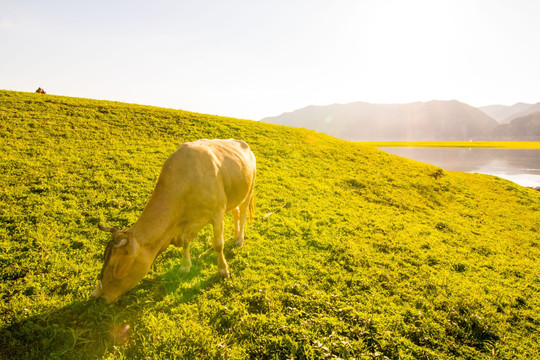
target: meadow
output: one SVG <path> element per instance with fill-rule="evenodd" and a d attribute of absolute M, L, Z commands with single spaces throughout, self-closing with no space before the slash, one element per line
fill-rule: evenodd
<path fill-rule="evenodd" d="M 0 359 L 531 359 L 540 357 L 540 192 L 492 176 L 454 172 L 394 156 L 362 144 L 343 141 L 313 131 L 167 109 L 120 103 L 0 90 Z M 206 227 L 192 243 L 192 258 L 197 259 L 189 274 L 178 273 L 181 251 L 172 247 L 162 254 L 142 282 L 112 305 L 90 300 L 108 237 L 96 224 L 126 228 L 135 222 L 151 193 L 164 160 L 183 142 L 201 138 L 238 138 L 248 142 L 257 158 L 255 217 L 247 228 L 244 247 L 234 247 L 231 215 L 226 219 L 226 257 L 232 277 L 223 281 L 218 278 L 216 255 L 210 249 L 212 228 Z"/>

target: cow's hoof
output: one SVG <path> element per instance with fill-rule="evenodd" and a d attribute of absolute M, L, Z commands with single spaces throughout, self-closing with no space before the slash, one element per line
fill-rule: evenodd
<path fill-rule="evenodd" d="M 179 271 L 181 273 L 182 273 L 186 274 L 190 272 L 190 266 L 180 266 Z"/>
<path fill-rule="evenodd" d="M 221 279 L 223 279 L 230 278 L 230 274 L 227 268 L 223 269 L 219 269 L 219 274 Z"/>
<path fill-rule="evenodd" d="M 244 241 L 244 239 L 242 238 L 238 238 L 237 240 L 236 238 L 235 244 L 237 247 L 241 247 L 243 245 Z"/>

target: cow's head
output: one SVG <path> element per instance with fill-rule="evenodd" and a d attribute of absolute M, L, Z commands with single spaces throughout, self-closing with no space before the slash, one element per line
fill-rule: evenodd
<path fill-rule="evenodd" d="M 101 272 L 98 276 L 98 284 L 91 296 L 96 299 L 102 297 L 107 304 L 114 302 L 123 294 L 132 288 L 145 276 L 149 269 L 151 264 L 142 253 L 140 244 L 131 235 L 130 231 L 104 227 L 99 225 L 100 230 L 112 233 L 112 238 L 107 245 L 104 254 L 104 263 Z"/>

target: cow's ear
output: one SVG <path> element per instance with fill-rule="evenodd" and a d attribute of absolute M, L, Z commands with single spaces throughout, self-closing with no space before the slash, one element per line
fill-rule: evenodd
<path fill-rule="evenodd" d="M 123 278 L 127 276 L 138 254 L 140 245 L 135 239 L 130 239 L 125 246 L 126 253 L 121 255 L 118 260 L 114 267 L 114 277 L 119 279 Z"/>

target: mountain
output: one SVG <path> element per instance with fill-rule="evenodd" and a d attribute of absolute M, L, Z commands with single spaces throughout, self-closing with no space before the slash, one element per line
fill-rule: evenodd
<path fill-rule="evenodd" d="M 449 101 L 440 101 L 435 100 L 427 102 L 417 102 L 406 104 L 373 104 L 362 102 L 324 106 L 311 106 L 292 112 L 273 117 L 263 119 L 264 122 L 312 129 L 332 135 L 343 139 L 357 141 L 389 141 L 402 140 L 406 141 L 425 140 L 465 140 L 486 138 L 494 128 L 498 126 L 497 121 L 478 109 L 455 100 Z"/>
<path fill-rule="evenodd" d="M 501 124 L 509 124 L 513 120 L 517 118 L 525 116 L 540 111 L 540 103 L 532 104 L 523 103 L 519 102 L 511 106 L 499 105 L 492 105 L 483 107 L 479 107 L 479 109 L 495 119 Z"/>
<path fill-rule="evenodd" d="M 528 141 L 532 140 L 537 141 L 540 139 L 540 111 L 513 119 L 509 124 L 502 124 L 492 131 L 493 136 L 499 139 L 508 140 L 521 140 Z"/>

